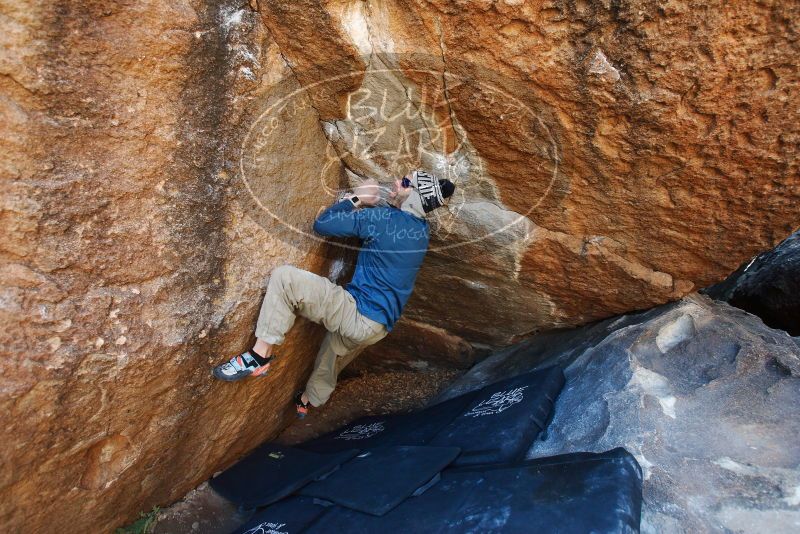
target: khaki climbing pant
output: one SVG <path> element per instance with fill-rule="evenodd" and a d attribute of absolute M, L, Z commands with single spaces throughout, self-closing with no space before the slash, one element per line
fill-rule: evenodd
<path fill-rule="evenodd" d="M 311 404 L 316 407 L 325 403 L 335 388 L 338 374 L 366 347 L 379 341 L 388 334 L 385 326 L 364 316 L 358 311 L 354 297 L 342 287 L 319 275 L 288 265 L 273 268 L 257 323 L 256 336 L 269 344 L 280 345 L 298 315 L 323 325 L 328 331 L 320 347 L 311 376 L 307 383 L 305 391 Z"/>

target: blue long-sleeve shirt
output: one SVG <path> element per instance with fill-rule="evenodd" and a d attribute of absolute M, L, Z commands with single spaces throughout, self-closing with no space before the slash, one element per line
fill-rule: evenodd
<path fill-rule="evenodd" d="M 363 241 L 352 280 L 345 289 L 353 295 L 360 313 L 377 322 L 384 324 L 389 332 L 400 315 L 413 290 L 414 282 L 428 248 L 429 238 L 429 226 L 425 220 L 393 207 L 375 207 L 356 210 L 351 202 L 346 199 L 333 205 L 320 214 L 313 225 L 314 231 L 323 236 L 336 237 L 358 237 Z"/>

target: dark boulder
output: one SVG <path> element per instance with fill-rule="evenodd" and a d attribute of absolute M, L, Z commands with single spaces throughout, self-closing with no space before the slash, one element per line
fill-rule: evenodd
<path fill-rule="evenodd" d="M 737 307 L 759 316 L 768 326 L 785 330 L 793 336 L 800 336 L 800 231 L 797 231 L 772 250 L 759 255 L 753 260 L 743 265 L 726 280 L 703 291 L 713 298 L 724 300 Z"/>

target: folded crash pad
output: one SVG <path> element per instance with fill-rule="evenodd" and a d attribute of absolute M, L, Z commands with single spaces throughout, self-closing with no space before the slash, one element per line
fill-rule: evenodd
<path fill-rule="evenodd" d="M 503 465 L 488 465 L 446 469 L 442 474 L 440 481 L 418 497 L 411 497 L 383 516 L 374 516 L 337 506 L 331 508 L 304 532 L 322 533 L 335 532 L 386 534 L 390 532 L 439 533 L 479 532 L 484 533 L 506 532 L 613 533 L 639 531 L 642 496 L 641 470 L 633 457 L 622 448 L 598 454 L 578 453 Z"/>
<path fill-rule="evenodd" d="M 331 454 L 321 454 L 283 446 L 272 443 L 266 443 L 255 450 L 232 467 L 211 479 L 210 484 L 213 489 L 227 499 L 245 508 L 253 508 L 274 502 L 288 495 L 315 479 L 329 473 L 359 453 L 354 449 Z"/>
<path fill-rule="evenodd" d="M 476 393 L 472 392 L 426 408 L 413 413 L 383 416 L 372 416 L 361 418 L 346 426 L 321 437 L 296 446 L 307 451 L 331 453 L 355 448 L 366 449 L 374 447 L 396 445 L 422 445 L 426 443 L 463 411 L 465 407 L 471 403 Z"/>
<path fill-rule="evenodd" d="M 285 533 L 290 534 L 301 532 L 310 525 L 325 512 L 326 508 L 316 505 L 313 498 L 301 497 L 289 497 L 256 513 L 250 520 L 237 530 L 233 534 L 264 534 Z"/>
<path fill-rule="evenodd" d="M 479 390 L 465 410 L 427 443 L 432 446 L 452 446 L 462 448 L 462 453 L 453 465 L 468 465 L 509 462 L 520 460 L 541 431 L 545 429 L 553 410 L 554 403 L 564 384 L 565 378 L 562 370 L 558 367 L 551 367 L 504 380 Z"/>
<path fill-rule="evenodd" d="M 311 483 L 300 490 L 300 494 L 326 500 L 342 506 L 375 515 L 383 515 L 395 507 L 432 479 L 458 456 L 460 449 L 449 447 L 401 446 L 389 446 L 369 449 L 341 466 L 342 467 L 322 480 Z"/>

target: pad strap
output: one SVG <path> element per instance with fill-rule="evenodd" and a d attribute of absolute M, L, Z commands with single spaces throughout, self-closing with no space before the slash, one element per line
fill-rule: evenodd
<path fill-rule="evenodd" d="M 242 357 L 247 363 L 252 365 L 254 363 L 258 366 L 263 366 L 270 362 L 273 358 L 272 356 L 265 358 L 259 355 L 251 349 L 242 354 Z"/>

